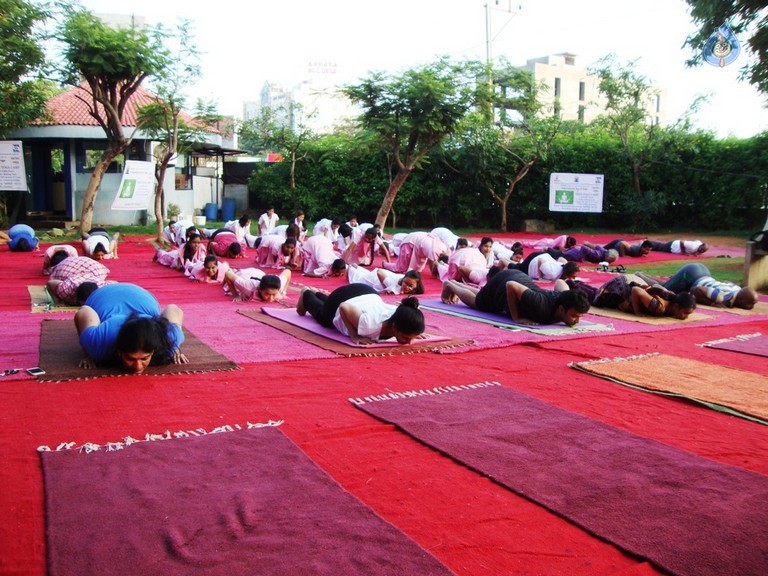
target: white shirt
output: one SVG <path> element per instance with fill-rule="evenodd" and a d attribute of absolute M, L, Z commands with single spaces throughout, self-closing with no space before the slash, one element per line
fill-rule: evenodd
<path fill-rule="evenodd" d="M 260 236 L 264 236 L 270 233 L 270 232 L 277 224 L 279 220 L 279 216 L 274 212 L 270 217 L 269 213 L 265 212 L 260 216 L 258 221 L 259 229 Z"/>
<path fill-rule="evenodd" d="M 378 340 L 382 327 L 382 323 L 392 317 L 397 308 L 396 305 L 386 304 L 377 294 L 366 294 L 345 301 L 361 309 L 357 332 L 359 336 Z M 338 309 L 333 320 L 333 324 L 336 329 L 343 334 L 348 336 L 349 333 Z"/>

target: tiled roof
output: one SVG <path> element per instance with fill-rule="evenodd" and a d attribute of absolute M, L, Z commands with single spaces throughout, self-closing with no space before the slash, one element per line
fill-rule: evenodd
<path fill-rule="evenodd" d="M 74 87 L 51 98 L 48 102 L 47 106 L 50 116 L 49 120 L 38 121 L 36 125 L 47 126 L 56 126 L 60 125 L 75 126 L 101 126 L 89 113 L 89 105 L 92 101 L 90 90 L 87 83 L 83 83 L 77 87 Z M 153 101 L 154 95 L 140 86 L 130 98 L 124 109 L 122 123 L 123 127 L 135 127 L 137 123 L 137 109 L 141 106 L 149 104 Z M 192 116 L 182 112 L 181 117 L 188 122 L 193 122 Z"/>

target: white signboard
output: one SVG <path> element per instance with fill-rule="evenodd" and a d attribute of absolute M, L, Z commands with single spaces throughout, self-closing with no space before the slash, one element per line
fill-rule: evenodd
<path fill-rule="evenodd" d="M 604 176 L 600 174 L 553 173 L 550 177 L 550 190 L 549 207 L 550 211 L 567 212 L 587 212 L 602 213 L 604 183 Z"/>
<path fill-rule="evenodd" d="M 148 208 L 150 198 L 155 189 L 154 162 L 128 160 L 114 201 L 112 205 L 112 210 L 144 210 Z"/>
<path fill-rule="evenodd" d="M 0 190 L 9 191 L 27 191 L 27 184 L 23 153 L 22 141 L 0 141 Z"/>

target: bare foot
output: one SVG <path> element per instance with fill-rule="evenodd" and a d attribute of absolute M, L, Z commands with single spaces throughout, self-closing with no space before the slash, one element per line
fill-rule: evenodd
<path fill-rule="evenodd" d="M 303 297 L 306 292 L 312 289 L 308 287 L 304 287 L 301 291 L 299 297 L 296 308 L 297 312 L 300 316 L 306 316 L 306 310 L 304 306 Z"/>

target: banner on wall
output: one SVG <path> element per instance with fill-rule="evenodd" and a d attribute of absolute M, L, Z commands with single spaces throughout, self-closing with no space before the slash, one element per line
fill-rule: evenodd
<path fill-rule="evenodd" d="M 22 141 L 0 141 L 0 190 L 7 191 L 27 191 L 27 183 L 23 152 L 23 148 Z"/>
<path fill-rule="evenodd" d="M 587 212 L 602 213 L 604 183 L 604 175 L 597 174 L 552 173 L 550 177 L 550 187 L 549 210 L 561 212 Z"/>
<path fill-rule="evenodd" d="M 146 210 L 149 205 L 149 201 L 155 190 L 154 162 L 127 160 L 117 194 L 112 204 L 112 210 Z"/>

